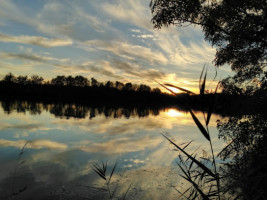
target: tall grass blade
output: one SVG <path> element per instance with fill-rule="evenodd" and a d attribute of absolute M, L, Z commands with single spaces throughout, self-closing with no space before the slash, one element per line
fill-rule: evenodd
<path fill-rule="evenodd" d="M 102 170 L 101 168 L 98 164 L 94 164 L 93 166 L 93 170 L 102 178 L 105 180 L 106 180 L 105 173 L 105 169 L 103 168 Z"/>
<path fill-rule="evenodd" d="M 114 172 L 117 164 L 117 162 L 116 162 L 113 168 L 108 181 L 108 183 L 107 181 L 108 185 Z"/>
<path fill-rule="evenodd" d="M 166 86 L 172 87 L 180 90 L 189 94 L 196 94 L 194 93 L 189 90 L 185 89 L 181 87 L 176 86 L 171 84 L 163 84 Z"/>
<path fill-rule="evenodd" d="M 181 148 L 177 145 L 171 140 L 166 136 L 163 134 L 162 134 L 164 137 L 178 149 L 182 152 L 188 157 L 192 160 L 203 170 L 208 174 L 215 178 L 216 178 L 216 175 L 209 169 L 204 165 L 197 160 L 191 156 Z"/>
<path fill-rule="evenodd" d="M 213 79 L 213 81 L 216 79 L 217 75 L 218 71 L 217 73 L 217 68 L 215 66 L 215 75 Z"/>
<path fill-rule="evenodd" d="M 170 89 L 157 81 L 156 82 L 167 90 L 171 92 L 171 93 L 176 95 L 177 94 Z"/>
<path fill-rule="evenodd" d="M 131 187 L 132 183 L 131 183 L 128 188 L 122 199 L 125 200 L 126 197 Z"/>
<path fill-rule="evenodd" d="M 111 195 L 111 198 L 113 198 L 116 191 L 118 187 L 118 183 L 117 182 L 116 186 Z"/>
<path fill-rule="evenodd" d="M 198 127 L 199 129 L 207 140 L 210 141 L 210 137 L 208 133 L 201 123 L 194 114 L 190 108 L 189 111 L 195 123 Z"/>
<path fill-rule="evenodd" d="M 183 147 L 183 150 L 185 150 L 193 141 L 194 140 L 191 141 Z"/>
<path fill-rule="evenodd" d="M 209 200 L 208 196 L 203 193 L 203 192 L 194 181 L 191 180 L 191 179 L 181 175 L 184 179 L 191 183 L 194 187 L 199 193 L 201 195 L 202 199 L 207 200 Z"/>
<path fill-rule="evenodd" d="M 206 121 L 206 125 L 207 127 L 210 121 L 211 116 L 214 109 L 216 97 L 217 91 L 219 84 L 219 82 L 216 87 L 215 91 L 213 95 L 212 101 L 209 107 L 209 108 Z"/>
<path fill-rule="evenodd" d="M 207 75 L 207 70 L 206 70 L 203 80 L 202 84 L 201 82 L 200 91 L 200 96 L 203 97 L 205 92 L 206 79 Z"/>
<path fill-rule="evenodd" d="M 201 85 L 203 73 L 206 66 L 206 63 L 203 67 L 199 80 L 199 88 L 201 91 Z"/>
<path fill-rule="evenodd" d="M 177 189 L 178 188 L 173 187 L 180 195 L 179 199 L 182 197 L 184 197 L 188 200 L 192 200 L 190 199 L 186 196 L 185 197 L 185 193 L 189 191 L 191 188 L 192 187 L 190 187 L 182 193 Z"/>

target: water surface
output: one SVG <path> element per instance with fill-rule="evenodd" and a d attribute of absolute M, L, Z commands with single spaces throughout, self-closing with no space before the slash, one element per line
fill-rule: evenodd
<path fill-rule="evenodd" d="M 182 180 L 179 176 L 178 168 L 176 164 L 178 152 L 173 151 L 173 147 L 161 134 L 167 134 L 179 145 L 194 140 L 186 150 L 193 152 L 197 150 L 199 155 L 210 151 L 209 144 L 197 128 L 188 112 L 180 111 L 176 108 L 157 109 L 133 108 L 89 107 L 70 104 L 49 104 L 22 102 L 11 103 L 1 102 L 0 115 L 0 164 L 1 168 L 0 177 L 2 192 L 2 196 L 22 190 L 15 198 L 20 199 L 38 199 L 50 197 L 59 197 L 64 199 L 68 197 L 83 198 L 93 198 L 100 197 L 101 193 L 94 187 L 102 187 L 105 182 L 93 170 L 91 166 L 95 163 L 107 162 L 110 170 L 117 161 L 116 172 L 112 180 L 112 184 L 119 183 L 118 196 L 126 190 L 131 183 L 128 199 L 177 199 L 177 194 L 173 187 L 180 187 Z M 215 152 L 219 152 L 225 146 L 224 142 L 218 139 L 218 132 L 216 128 L 216 121 L 220 116 L 212 116 L 210 127 L 211 136 Z M 202 113 L 196 113 L 197 117 L 203 119 Z M 22 148 L 28 140 L 24 150 L 20 155 Z"/>

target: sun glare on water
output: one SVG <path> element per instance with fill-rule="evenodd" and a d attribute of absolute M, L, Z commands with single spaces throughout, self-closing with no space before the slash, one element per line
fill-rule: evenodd
<path fill-rule="evenodd" d="M 174 109 L 169 109 L 166 113 L 167 115 L 171 117 L 176 117 L 184 115 L 183 114 L 183 113 L 178 111 Z"/>

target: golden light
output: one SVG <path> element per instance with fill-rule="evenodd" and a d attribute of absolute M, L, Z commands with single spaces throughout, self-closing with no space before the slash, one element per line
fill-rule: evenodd
<path fill-rule="evenodd" d="M 174 109 L 169 109 L 166 113 L 167 115 L 171 117 L 176 117 L 181 116 L 184 114 Z"/>
<path fill-rule="evenodd" d="M 177 93 L 182 92 L 178 89 L 173 87 L 166 87 L 175 93 Z M 169 90 L 169 92 L 170 92 L 170 91 Z"/>

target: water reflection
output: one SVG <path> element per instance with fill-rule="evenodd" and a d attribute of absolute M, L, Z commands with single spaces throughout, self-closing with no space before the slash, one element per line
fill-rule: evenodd
<path fill-rule="evenodd" d="M 14 101 L 10 102 L 1 102 L 3 110 L 0 108 L 0 165 L 2 170 L 0 174 L 1 194 L 3 199 L 11 195 L 11 184 L 15 178 L 14 191 L 20 194 L 15 199 L 38 199 L 37 197 L 57 199 L 61 194 L 61 198 L 77 199 L 82 198 L 96 199 L 102 195 L 90 187 L 100 185 L 99 179 L 92 170 L 92 164 L 104 160 L 112 164 L 118 161 L 118 168 L 114 177 L 114 181 L 121 180 L 121 186 L 117 191 L 122 193 L 129 184 L 133 182 L 133 188 L 129 194 L 128 199 L 146 199 L 150 197 L 157 199 L 167 198 L 172 200 L 175 196 L 175 191 L 170 187 L 178 182 L 177 168 L 171 166 L 177 155 L 171 153 L 167 143 L 160 134 L 163 131 L 171 134 L 179 132 L 177 139 L 182 141 L 199 137 L 194 134 L 188 134 L 192 129 L 192 121 L 187 113 L 174 109 L 154 107 L 149 108 L 111 107 L 105 106 L 99 107 L 68 104 L 51 104 Z M 20 150 L 27 140 L 30 140 L 20 160 L 16 161 Z M 19 163 L 16 175 L 14 175 L 14 168 Z M 118 175 L 126 170 L 123 179 Z M 24 191 L 19 193 L 20 189 Z"/>
<path fill-rule="evenodd" d="M 102 105 L 84 105 L 74 104 L 52 103 L 54 104 L 48 103 L 42 103 L 26 101 L 1 101 L 1 105 L 4 111 L 8 114 L 12 113 L 14 111 L 20 113 L 25 113 L 28 111 L 33 115 L 37 114 L 41 114 L 42 110 L 48 111 L 52 114 L 58 117 L 63 117 L 68 119 L 72 117 L 77 118 L 85 118 L 89 116 L 89 119 L 95 118 L 98 115 L 103 115 L 108 118 L 108 117 L 119 118 L 123 117 L 128 118 L 137 116 L 140 117 L 145 117 L 151 115 L 159 115 L 159 112 L 166 109 L 166 107 L 160 106 L 155 106 L 147 107 L 137 106 L 133 107 L 124 105 L 125 106 L 118 106 L 110 105 L 112 106 Z"/>
<path fill-rule="evenodd" d="M 11 195 L 11 182 L 15 182 L 14 192 L 20 193 L 14 199 L 102 199 L 102 192 L 94 188 L 102 185 L 101 181 L 92 170 L 92 163 L 107 160 L 111 167 L 117 160 L 118 164 L 113 182 L 119 182 L 118 194 L 123 193 L 131 182 L 133 187 L 129 194 L 128 199 L 177 199 L 178 195 L 172 187 L 182 184 L 183 180 L 179 178 L 177 166 L 176 167 L 177 153 L 170 151 L 174 148 L 159 134 L 167 132 L 179 144 L 193 140 L 195 141 L 186 149 L 192 152 L 196 149 L 209 151 L 209 147 L 205 146 L 206 141 L 193 122 L 189 113 L 173 108 L 163 108 L 159 107 L 143 108 L 100 106 L 86 106 L 70 104 L 54 104 L 19 101 L 7 102 L 1 102 L 0 117 L 0 164 L 1 168 L 0 177 L 0 199 L 5 199 Z M 246 199 L 262 198 L 266 193 L 262 188 L 266 182 L 266 149 L 266 135 L 267 125 L 266 116 L 260 115 L 253 115 L 240 117 L 228 117 L 220 121 L 218 128 L 221 140 L 217 140 L 216 120 L 220 116 L 213 116 L 210 125 L 210 129 L 215 155 L 223 150 L 220 157 L 228 163 L 222 170 L 224 189 L 228 195 L 250 197 Z M 31 140 L 18 161 L 19 150 L 27 140 Z M 18 165 L 17 171 L 14 176 L 14 167 Z M 202 115 L 196 112 L 196 116 L 200 119 Z M 126 170 L 123 176 L 119 176 Z"/>

